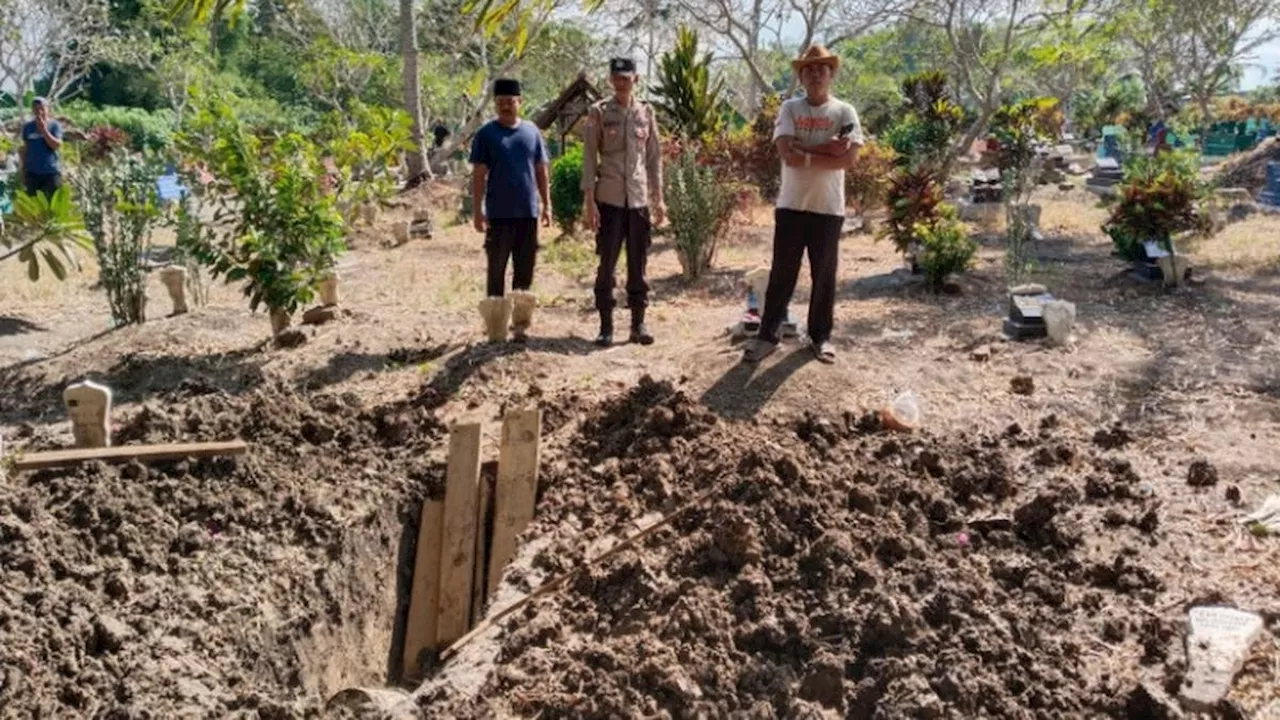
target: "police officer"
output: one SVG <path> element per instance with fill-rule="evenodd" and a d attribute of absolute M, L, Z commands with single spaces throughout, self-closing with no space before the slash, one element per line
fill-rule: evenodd
<path fill-rule="evenodd" d="M 649 291 L 645 273 L 653 223 L 660 224 L 665 220 L 661 150 L 655 113 L 651 105 L 634 97 L 637 75 L 634 61 L 625 57 L 610 60 L 610 77 L 615 96 L 593 104 L 589 109 L 584 131 L 585 143 L 582 175 L 587 226 L 597 232 L 596 247 L 599 263 L 594 289 L 596 304 L 600 317 L 600 333 L 595 343 L 602 347 L 612 344 L 614 274 L 620 252 L 625 244 L 627 259 L 627 278 L 626 289 L 631 316 L 630 342 L 648 345 L 655 342 L 644 323 Z"/>

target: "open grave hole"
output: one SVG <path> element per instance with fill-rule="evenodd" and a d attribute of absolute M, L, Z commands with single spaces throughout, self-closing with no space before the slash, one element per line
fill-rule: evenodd
<path fill-rule="evenodd" d="M 347 687 L 383 684 L 400 670 L 396 635 L 405 612 L 416 510 L 424 497 L 443 493 L 444 464 L 436 459 L 445 431 L 428 411 L 394 407 L 366 408 L 353 396 L 302 396 L 280 385 L 233 397 L 194 382 L 117 418 L 114 444 L 209 441 L 240 437 L 251 446 L 245 456 L 149 464 L 88 463 L 71 468 L 21 473 L 0 485 L 0 715 L 29 717 L 316 717 L 331 695 Z M 51 439 L 29 428 L 14 443 L 31 452 L 52 447 Z"/>

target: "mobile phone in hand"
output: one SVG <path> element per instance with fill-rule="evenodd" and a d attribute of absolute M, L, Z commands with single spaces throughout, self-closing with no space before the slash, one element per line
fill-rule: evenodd
<path fill-rule="evenodd" d="M 850 134 L 853 130 L 856 124 L 852 123 L 849 123 L 842 126 L 837 137 L 843 138 Z"/>

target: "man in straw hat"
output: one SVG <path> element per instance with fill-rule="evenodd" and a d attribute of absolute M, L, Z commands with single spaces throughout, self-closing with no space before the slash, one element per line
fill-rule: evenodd
<path fill-rule="evenodd" d="M 487 292 L 479 307 L 490 342 L 506 340 L 510 320 L 513 340 L 524 342 L 534 312 L 536 296 L 531 292 L 538 242 L 538 217 L 544 226 L 550 226 L 551 211 L 548 172 L 549 155 L 543 137 L 536 126 L 520 118 L 521 84 L 515 79 L 497 79 L 494 84 L 494 99 L 497 117 L 480 128 L 473 137 L 470 160 L 473 165 L 472 197 L 475 229 L 484 234 L 487 259 Z M 504 293 L 506 271 L 509 260 L 513 265 L 512 292 L 509 298 Z"/>
<path fill-rule="evenodd" d="M 806 325 L 812 350 L 819 361 L 833 363 L 836 355 L 829 341 L 833 329 L 839 242 L 845 218 L 845 169 L 851 166 L 864 139 L 857 113 L 852 106 L 831 96 L 830 90 L 840 59 L 816 43 L 791 64 L 806 92 L 803 98 L 792 98 L 781 104 L 773 137 L 782 161 L 781 188 L 776 202 L 774 243 L 770 274 L 758 336 L 743 355 L 746 362 L 758 362 L 778 348 L 778 332 L 795 289 L 803 258 L 807 251 L 813 283 Z"/>

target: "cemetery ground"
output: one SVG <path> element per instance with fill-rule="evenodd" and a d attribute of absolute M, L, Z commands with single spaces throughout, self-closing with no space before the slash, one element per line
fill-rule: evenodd
<path fill-rule="evenodd" d="M 538 512 L 498 596 L 516 596 L 577 567 L 578 578 L 508 617 L 408 689 L 426 717 L 784 716 L 894 717 L 1177 717 L 1187 610 L 1215 602 L 1259 612 L 1268 624 L 1216 714 L 1280 718 L 1280 565 L 1275 537 L 1252 532 L 1239 520 L 1280 488 L 1280 380 L 1275 319 L 1280 308 L 1280 216 L 1252 216 L 1193 248 L 1194 283 L 1174 291 L 1131 278 L 1098 228 L 1105 216 L 1085 191 L 1040 190 L 1043 232 L 1030 279 L 1077 306 L 1076 340 L 1067 347 L 1000 339 L 1007 302 L 998 228 L 951 292 L 933 296 L 903 269 L 890 244 L 859 233 L 843 239 L 833 367 L 819 363 L 793 341 L 757 367 L 744 365 L 726 330 L 744 310 L 743 273 L 769 261 L 770 210 L 734 231 L 708 278 L 685 284 L 668 238 L 657 237 L 650 260 L 652 346 L 593 347 L 592 248 L 546 230 L 534 288 L 540 300 L 528 345 L 486 344 L 476 306 L 484 289 L 481 238 L 466 224 L 388 248 L 398 210 L 358 233 L 341 262 L 341 306 L 334 321 L 306 328 L 301 347 L 272 347 L 264 314 L 250 315 L 236 287 L 213 286 L 209 304 L 168 319 L 168 298 L 154 276 L 147 324 L 112 331 L 92 268 L 66 282 L 26 283 L 11 265 L 0 279 L 0 420 L 7 448 L 47 449 L 71 442 L 60 394 L 68 383 L 91 377 L 113 388 L 116 443 L 244 438 L 243 458 L 23 472 L 0 485 L 0 717 L 314 717 L 343 688 L 384 686 L 397 670 L 416 517 L 422 498 L 442 494 L 449 423 L 485 420 L 485 457 L 494 457 L 502 409 L 536 402 L 544 412 Z M 874 413 L 906 390 L 920 397 L 924 427 L 911 435 L 880 429 Z M 601 564 L 586 560 L 673 510 L 689 509 L 646 541 Z M 791 312 L 803 321 L 807 297 L 802 283 Z"/>

